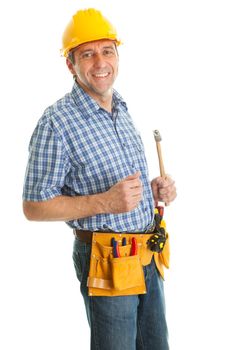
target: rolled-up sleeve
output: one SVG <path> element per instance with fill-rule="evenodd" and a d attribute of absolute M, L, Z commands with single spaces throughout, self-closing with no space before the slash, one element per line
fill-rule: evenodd
<path fill-rule="evenodd" d="M 66 155 L 62 141 L 55 132 L 49 123 L 44 122 L 38 124 L 32 136 L 29 147 L 29 157 L 24 182 L 23 199 L 29 201 L 42 201 L 51 199 L 62 194 L 62 189 L 65 183 L 65 179 L 69 169 L 69 161 Z"/>

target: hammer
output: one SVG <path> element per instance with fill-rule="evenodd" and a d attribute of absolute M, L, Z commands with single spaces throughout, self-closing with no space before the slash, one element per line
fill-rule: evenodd
<path fill-rule="evenodd" d="M 160 175 L 164 180 L 166 177 L 162 156 L 161 146 L 160 143 L 162 139 L 160 134 L 158 130 L 154 130 L 153 133 L 156 144 L 158 157 L 159 161 Z"/>

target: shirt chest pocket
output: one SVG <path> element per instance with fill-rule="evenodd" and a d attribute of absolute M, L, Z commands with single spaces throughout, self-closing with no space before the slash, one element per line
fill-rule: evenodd
<path fill-rule="evenodd" d="M 122 158 L 123 154 L 120 145 L 116 139 L 110 138 L 94 138 L 90 137 L 92 138 L 88 138 L 82 142 L 75 142 L 73 148 L 70 153 L 71 155 L 71 160 L 74 166 L 79 167 L 85 168 L 86 173 L 98 175 L 98 173 L 104 175 L 108 174 L 115 171 L 117 167 L 122 166 Z"/>
<path fill-rule="evenodd" d="M 140 135 L 139 135 L 135 133 L 135 134 L 131 136 L 128 140 L 128 144 L 132 147 L 136 148 L 136 149 L 139 153 L 143 152 L 143 148 L 144 149 L 142 141 Z"/>
<path fill-rule="evenodd" d="M 97 130 L 77 136 L 77 139 L 73 140 L 72 141 L 69 152 L 72 165 L 73 177 L 78 181 L 90 184 L 95 183 L 99 191 L 101 191 L 109 187 L 128 174 L 132 172 L 132 166 L 141 169 L 142 165 L 143 146 L 140 137 L 136 132 L 132 133 L 130 131 L 119 133 L 114 130 L 107 132 L 103 129 L 97 133 Z"/>
<path fill-rule="evenodd" d="M 127 148 L 130 153 L 140 157 L 140 155 L 142 155 L 144 151 L 144 147 L 140 136 L 135 130 L 126 129 L 128 130 L 124 130 L 124 132 L 122 136 L 123 142 L 123 144 L 127 146 Z"/>

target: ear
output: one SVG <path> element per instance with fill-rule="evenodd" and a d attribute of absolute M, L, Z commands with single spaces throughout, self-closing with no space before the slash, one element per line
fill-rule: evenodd
<path fill-rule="evenodd" d="M 76 73 L 73 65 L 69 58 L 66 58 L 66 64 L 68 68 L 72 75 L 76 75 Z"/>

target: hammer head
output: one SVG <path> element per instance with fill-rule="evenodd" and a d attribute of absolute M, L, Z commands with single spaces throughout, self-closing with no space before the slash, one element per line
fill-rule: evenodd
<path fill-rule="evenodd" d="M 154 136 L 156 142 L 160 142 L 162 139 L 160 134 L 158 130 L 154 130 L 153 132 Z"/>

